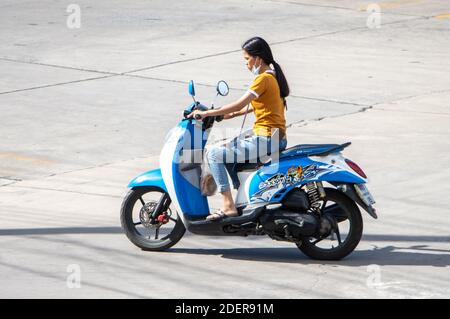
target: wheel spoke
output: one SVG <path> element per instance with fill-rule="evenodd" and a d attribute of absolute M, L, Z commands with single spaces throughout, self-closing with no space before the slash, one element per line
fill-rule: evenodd
<path fill-rule="evenodd" d="M 322 213 L 326 205 L 327 201 L 328 200 L 324 200 L 322 206 L 320 210 L 321 210 Z"/>
<path fill-rule="evenodd" d="M 155 233 L 155 240 L 159 239 L 158 238 L 159 232 L 159 228 L 160 227 L 156 228 Z"/>
<path fill-rule="evenodd" d="M 134 223 L 134 226 L 140 225 L 143 223 L 139 221 L 139 222 Z"/>
<path fill-rule="evenodd" d="M 164 204 L 163 202 L 165 195 L 165 193 L 161 193 L 163 194 L 161 195 L 159 200 L 158 203 L 159 205 L 159 203 Z M 161 207 L 162 209 L 162 206 Z"/>
<path fill-rule="evenodd" d="M 325 238 L 320 238 L 316 240 L 311 243 L 315 245 L 318 243 L 324 239 Z"/>
<path fill-rule="evenodd" d="M 338 225 L 336 225 L 336 228 L 334 232 L 336 235 L 340 246 L 342 243 L 340 233 Z"/>
<path fill-rule="evenodd" d="M 169 219 L 174 222 L 178 222 L 176 221 L 178 220 L 172 217 L 169 218 Z"/>
<path fill-rule="evenodd" d="M 145 205 L 145 203 L 143 199 L 141 198 L 143 197 L 139 197 L 139 199 L 141 202 L 144 207 Z"/>

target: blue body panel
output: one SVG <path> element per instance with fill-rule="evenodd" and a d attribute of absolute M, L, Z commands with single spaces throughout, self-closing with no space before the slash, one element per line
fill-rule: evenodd
<path fill-rule="evenodd" d="M 254 177 L 250 184 L 249 191 L 251 203 L 265 201 L 278 202 L 282 200 L 287 193 L 292 189 L 307 183 L 316 181 L 350 183 L 359 184 L 367 182 L 360 177 L 334 165 L 327 164 L 312 160 L 308 157 L 304 156 L 283 157 L 278 163 L 270 163 L 262 167 Z"/>
<path fill-rule="evenodd" d="M 179 154 L 175 154 L 172 164 L 173 184 L 180 207 L 185 215 L 198 217 L 199 216 L 207 216 L 209 213 L 209 205 L 206 197 L 201 194 L 200 188 L 188 181 L 181 173 L 179 167 Z M 181 121 L 178 126 L 186 130 L 180 141 L 184 146 L 196 145 L 200 148 L 203 148 L 206 140 L 203 136 L 204 132 L 199 128 L 194 125 L 195 121 Z M 200 136 L 195 134 L 201 134 L 202 141 L 194 141 L 194 136 Z"/>
<path fill-rule="evenodd" d="M 128 185 L 129 188 L 139 187 L 146 186 L 156 186 L 162 189 L 167 192 L 167 190 L 162 177 L 160 169 L 154 169 L 141 174 L 133 179 Z"/>

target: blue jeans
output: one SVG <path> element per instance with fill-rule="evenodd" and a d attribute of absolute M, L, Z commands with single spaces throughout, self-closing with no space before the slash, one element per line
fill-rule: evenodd
<path fill-rule="evenodd" d="M 260 157 L 284 150 L 287 145 L 287 139 L 282 139 L 277 143 L 272 143 L 271 137 L 261 136 L 252 136 L 244 139 L 235 139 L 227 145 L 218 146 L 214 147 L 208 151 L 207 156 L 212 175 L 216 183 L 219 192 L 224 192 L 230 190 L 230 185 L 228 180 L 227 169 L 230 174 L 234 188 L 239 188 L 239 181 L 237 177 L 237 173 L 234 167 L 236 163 L 244 163 L 248 162 L 256 164 Z"/>

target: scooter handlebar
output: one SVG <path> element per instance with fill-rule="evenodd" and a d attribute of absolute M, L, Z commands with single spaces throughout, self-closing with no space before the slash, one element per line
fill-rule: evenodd
<path fill-rule="evenodd" d="M 224 116 L 222 115 L 218 116 L 215 116 L 213 117 L 216 122 L 219 122 L 223 120 L 224 118 Z M 186 109 L 183 113 L 183 117 L 186 119 L 188 119 L 188 116 L 191 112 L 187 110 Z M 194 117 L 195 120 L 200 120 L 202 118 L 201 115 L 197 114 L 195 114 Z M 205 118 L 207 118 L 206 116 Z"/>
<path fill-rule="evenodd" d="M 221 115 L 219 116 L 215 116 L 214 118 L 216 122 L 219 122 L 223 120 L 225 118 Z M 195 114 L 194 117 L 194 119 L 199 120 L 202 118 L 199 114 Z"/>

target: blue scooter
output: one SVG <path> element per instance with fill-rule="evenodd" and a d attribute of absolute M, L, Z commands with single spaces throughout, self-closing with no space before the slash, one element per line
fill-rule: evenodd
<path fill-rule="evenodd" d="M 202 162 L 205 145 L 214 122 L 220 121 L 223 117 L 210 117 L 200 120 L 186 117 L 196 109 L 207 110 L 206 106 L 195 100 L 194 84 L 192 80 L 189 84 L 189 92 L 194 101 L 184 110 L 183 117 L 176 127 L 169 132 L 160 155 L 160 169 L 151 170 L 136 177 L 127 185 L 131 189 L 124 200 L 121 209 L 121 224 L 126 235 L 132 243 L 144 250 L 163 251 L 175 245 L 183 236 L 186 230 L 198 235 L 231 236 L 266 235 L 275 240 L 291 242 L 310 258 L 322 260 L 338 260 L 350 254 L 357 246 L 362 236 L 363 222 L 359 207 L 363 208 L 374 218 L 378 218 L 373 205 L 375 201 L 366 186 L 367 176 L 355 162 L 343 157 L 341 153 L 351 143 L 339 144 L 300 144 L 275 154 L 265 161 L 235 163 L 234 169 L 239 181 L 235 202 L 239 213 L 237 217 L 229 217 L 216 221 L 204 220 L 210 212 L 207 198 L 201 191 Z M 223 81 L 219 81 L 216 96 L 228 94 L 228 85 Z"/>

